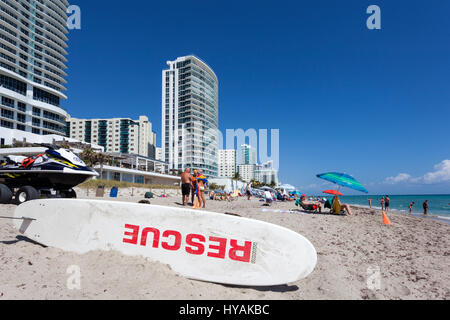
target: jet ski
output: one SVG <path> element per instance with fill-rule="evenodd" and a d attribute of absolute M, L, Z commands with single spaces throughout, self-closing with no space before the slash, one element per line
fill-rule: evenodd
<path fill-rule="evenodd" d="M 47 195 L 52 195 L 56 197 L 73 198 L 77 196 L 72 188 L 98 175 L 96 171 L 90 168 L 76 155 L 70 150 L 51 145 L 44 145 L 48 148 L 44 153 L 30 157 L 12 156 L 7 156 L 0 160 L 0 203 L 9 203 L 13 197 L 14 189 L 20 189 L 15 193 L 14 202 L 18 204 Z"/>

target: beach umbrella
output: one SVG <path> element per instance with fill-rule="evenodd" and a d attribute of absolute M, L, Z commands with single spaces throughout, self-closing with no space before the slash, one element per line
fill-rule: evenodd
<path fill-rule="evenodd" d="M 296 188 L 293 186 L 289 184 L 282 184 L 284 185 L 280 185 L 279 188 L 281 188 L 287 191 L 295 191 Z"/>
<path fill-rule="evenodd" d="M 342 196 L 344 195 L 340 192 L 336 190 L 326 190 L 322 192 L 326 194 L 337 195 Z"/>
<path fill-rule="evenodd" d="M 328 181 L 336 184 L 340 186 L 346 187 L 359 191 L 366 193 L 368 193 L 368 192 L 361 184 L 361 183 L 351 176 L 343 173 L 330 172 L 328 173 L 318 174 L 317 177 Z"/>
<path fill-rule="evenodd" d="M 261 190 L 274 192 L 276 191 L 272 188 L 265 186 L 264 186 L 260 188 Z"/>

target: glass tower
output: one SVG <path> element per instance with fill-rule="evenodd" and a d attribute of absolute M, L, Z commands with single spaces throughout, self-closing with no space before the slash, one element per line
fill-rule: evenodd
<path fill-rule="evenodd" d="M 65 89 L 67 42 L 67 10 L 69 3 L 65 0 L 0 0 L 0 94 L 1 104 L 0 123 L 1 127 L 29 132 L 37 134 L 66 134 L 66 112 L 60 105 L 61 100 L 67 98 L 64 93 Z"/>
<path fill-rule="evenodd" d="M 218 79 L 212 69 L 200 59 L 194 56 L 186 56 L 167 62 L 169 69 L 162 71 L 162 160 L 169 163 L 169 169 L 184 171 L 185 168 L 201 169 L 206 176 L 213 177 L 218 176 Z"/>

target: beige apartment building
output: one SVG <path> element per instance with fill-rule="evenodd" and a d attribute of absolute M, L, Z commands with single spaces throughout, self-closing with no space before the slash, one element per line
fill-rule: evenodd
<path fill-rule="evenodd" d="M 152 125 L 147 116 L 140 116 L 138 120 L 133 120 L 129 118 L 95 119 L 89 119 L 67 118 L 68 136 L 73 139 L 77 139 L 85 142 L 99 145 L 104 147 L 106 152 L 128 154 L 134 154 L 155 159 L 156 138 L 156 134 L 152 129 Z"/>

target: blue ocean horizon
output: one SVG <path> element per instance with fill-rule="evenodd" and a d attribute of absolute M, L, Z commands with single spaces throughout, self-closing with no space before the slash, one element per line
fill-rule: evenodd
<path fill-rule="evenodd" d="M 423 215 L 423 203 L 428 200 L 429 209 L 428 212 L 429 216 L 433 216 L 441 219 L 450 220 L 450 194 L 420 194 L 416 195 L 389 195 L 390 200 L 390 205 L 389 210 L 396 211 L 403 213 L 409 213 L 409 204 L 414 201 L 415 203 L 412 209 L 412 213 L 416 215 Z M 368 199 L 372 198 L 372 208 L 377 209 L 381 209 L 381 198 L 385 195 L 360 195 L 356 196 L 341 196 L 341 201 L 349 204 L 362 206 L 365 207 L 369 207 Z"/>

